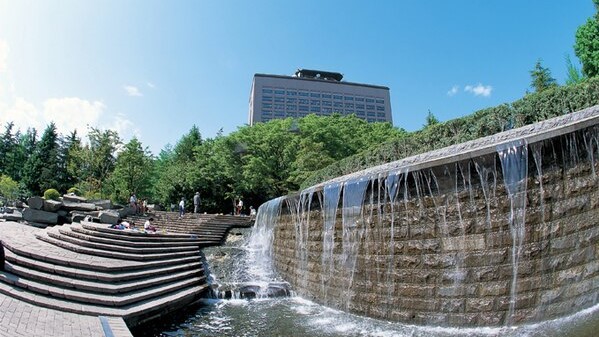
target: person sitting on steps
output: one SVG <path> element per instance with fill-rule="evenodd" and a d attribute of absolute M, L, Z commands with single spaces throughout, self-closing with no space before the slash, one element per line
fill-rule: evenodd
<path fill-rule="evenodd" d="M 149 219 L 145 221 L 144 226 L 144 230 L 147 232 L 156 232 L 156 227 L 151 224 L 151 221 L 155 220 L 153 218 L 149 218 Z"/>

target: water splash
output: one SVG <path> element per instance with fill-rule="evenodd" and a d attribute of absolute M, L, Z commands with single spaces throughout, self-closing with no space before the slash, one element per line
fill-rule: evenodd
<path fill-rule="evenodd" d="M 261 205 L 258 210 L 254 226 L 247 246 L 248 252 L 248 259 L 250 263 L 247 264 L 249 268 L 248 273 L 253 280 L 258 281 L 268 282 L 276 278 L 273 266 L 273 251 L 274 229 L 280 218 L 282 202 L 286 197 L 280 197 L 269 201 Z"/>
<path fill-rule="evenodd" d="M 324 208 L 323 215 L 324 219 L 323 238 L 323 250 L 321 262 L 322 291 L 325 303 L 327 303 L 328 298 L 327 294 L 328 282 L 332 278 L 334 270 L 334 259 L 335 225 L 337 218 L 337 211 L 339 204 L 340 195 L 342 187 L 342 183 L 334 183 L 326 186 L 325 185 L 323 198 Z"/>
<path fill-rule="evenodd" d="M 528 175 L 528 148 L 526 140 L 517 140 L 497 146 L 497 152 L 499 156 L 501 163 L 505 187 L 507 191 L 510 202 L 510 212 L 509 223 L 512 240 L 512 276 L 509 311 L 506 317 L 505 324 L 512 324 L 516 301 L 518 269 L 518 265 L 521 254 L 525 236 L 526 195 Z"/>

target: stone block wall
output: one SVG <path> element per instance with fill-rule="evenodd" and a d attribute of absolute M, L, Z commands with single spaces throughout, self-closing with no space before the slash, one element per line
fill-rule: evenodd
<path fill-rule="evenodd" d="M 367 181 L 359 207 L 348 205 L 343 193 L 356 193 L 344 186 L 335 211 L 326 206 L 326 186 L 321 186 L 297 196 L 287 197 L 277 224 L 274 228 L 273 263 L 276 270 L 302 296 L 322 304 L 361 315 L 406 323 L 451 326 L 487 326 L 514 325 L 566 316 L 599 303 L 599 170 L 598 127 L 593 125 L 526 144 L 522 148 L 527 152 L 520 166 L 526 176 L 518 182 L 522 188 L 515 193 L 505 183 L 501 157 L 497 151 L 466 159 L 457 156 L 440 164 L 411 171 L 409 167 L 398 171 L 396 180 L 389 180 L 390 173 L 366 174 L 361 178 Z M 334 227 L 327 230 L 326 211 L 335 213 Z"/>

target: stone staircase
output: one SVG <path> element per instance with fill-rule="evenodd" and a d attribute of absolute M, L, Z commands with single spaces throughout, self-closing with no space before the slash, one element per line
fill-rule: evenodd
<path fill-rule="evenodd" d="M 86 222 L 40 229 L 12 222 L 6 222 L 1 225 L 0 237 L 5 248 L 6 260 L 5 271 L 0 272 L 0 293 L 43 307 L 85 315 L 120 316 L 131 327 L 196 301 L 208 290 L 200 253 L 202 247 L 217 244 L 222 238 L 185 234 L 164 233 L 150 234 L 142 232 L 110 229 L 108 225 Z"/>
<path fill-rule="evenodd" d="M 226 237 L 229 231 L 233 228 L 244 228 L 251 227 L 254 222 L 254 218 L 246 216 L 220 215 L 214 214 L 198 214 L 192 213 L 186 214 L 181 218 L 177 212 L 156 211 L 149 215 L 130 215 L 126 218 L 132 221 L 141 228 L 143 224 L 150 216 L 155 220 L 151 223 L 158 228 L 159 232 L 165 230 L 168 232 L 192 234 L 197 236 L 200 239 L 206 240 L 207 245 L 220 245 Z"/>

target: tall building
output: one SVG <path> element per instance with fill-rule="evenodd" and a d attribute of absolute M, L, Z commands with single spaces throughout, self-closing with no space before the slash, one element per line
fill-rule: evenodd
<path fill-rule="evenodd" d="M 389 88 L 384 86 L 348 82 L 342 81 L 343 76 L 341 73 L 304 69 L 298 69 L 293 76 L 254 74 L 249 103 L 249 124 L 290 117 L 303 117 L 309 114 L 326 115 L 337 113 L 344 115 L 354 114 L 359 118 L 372 122 L 392 122 Z"/>

